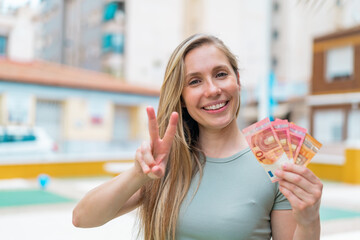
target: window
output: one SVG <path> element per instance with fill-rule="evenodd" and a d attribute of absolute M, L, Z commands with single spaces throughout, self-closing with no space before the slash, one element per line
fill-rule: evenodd
<path fill-rule="evenodd" d="M 273 56 L 271 60 L 272 69 L 275 69 L 277 67 L 278 63 L 278 58 L 275 56 Z"/>
<path fill-rule="evenodd" d="M 314 113 L 314 136 L 319 142 L 324 143 L 335 143 L 343 141 L 343 127 L 344 123 L 345 113 L 342 109 L 325 109 L 323 110 L 316 110 Z"/>
<path fill-rule="evenodd" d="M 1 36 L 0 37 L 0 56 L 5 56 L 7 52 L 7 37 Z"/>
<path fill-rule="evenodd" d="M 103 34 L 102 42 L 102 46 L 103 52 L 109 51 L 111 47 L 112 43 L 112 35 L 110 34 L 105 34 L 104 36 Z"/>
<path fill-rule="evenodd" d="M 124 106 L 115 106 L 114 119 L 114 123 L 113 140 L 125 142 L 130 140 L 131 130 L 131 120 L 130 107 Z"/>
<path fill-rule="evenodd" d="M 277 29 L 274 29 L 272 32 L 272 36 L 273 40 L 277 40 L 279 37 L 279 33 Z"/>
<path fill-rule="evenodd" d="M 107 4 L 106 4 L 104 9 L 103 20 L 106 21 L 104 22 L 109 21 L 115 18 L 117 13 L 120 12 L 124 13 L 125 11 L 125 6 L 124 2 L 111 2 Z"/>
<path fill-rule="evenodd" d="M 112 38 L 112 44 L 113 52 L 123 54 L 124 50 L 124 35 L 122 34 L 114 34 Z"/>
<path fill-rule="evenodd" d="M 274 2 L 273 5 L 273 10 L 274 12 L 278 12 L 280 7 L 280 4 L 278 2 Z"/>
<path fill-rule="evenodd" d="M 360 109 L 353 109 L 349 111 L 348 120 L 348 124 L 347 135 L 349 140 L 355 140 L 360 141 L 360 129 L 359 125 L 360 121 Z"/>
<path fill-rule="evenodd" d="M 102 45 L 103 52 L 110 52 L 122 54 L 124 53 L 124 35 L 120 33 L 108 33 L 103 36 L 103 40 Z"/>
<path fill-rule="evenodd" d="M 344 46 L 346 47 L 335 48 L 331 49 L 326 52 L 326 61 L 325 68 L 326 80 L 327 82 L 331 82 L 343 80 L 350 80 L 353 75 L 354 55 L 354 50 L 352 46 Z"/>
<path fill-rule="evenodd" d="M 37 127 L 39 127 L 43 128 L 46 132 L 51 137 L 55 140 L 60 141 L 62 138 L 62 104 L 60 101 L 52 100 L 44 100 L 38 99 L 36 103 L 36 116 L 35 123 Z"/>
<path fill-rule="evenodd" d="M 32 98 L 30 95 L 19 92 L 8 92 L 7 94 L 6 103 L 7 113 L 8 111 L 7 121 L 9 124 L 18 125 L 25 125 L 30 124 L 31 120 L 30 114 L 32 103 Z"/>

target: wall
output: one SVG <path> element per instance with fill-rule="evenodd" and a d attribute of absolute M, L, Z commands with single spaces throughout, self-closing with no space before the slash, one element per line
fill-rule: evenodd
<path fill-rule="evenodd" d="M 100 117 L 98 121 L 101 121 L 97 123 L 95 119 L 93 123 L 89 107 L 90 103 L 84 99 L 76 98 L 70 98 L 65 101 L 64 106 L 64 136 L 66 140 L 78 140 L 101 141 L 110 141 L 112 137 L 112 127 L 113 111 L 112 104 L 109 102 L 104 103 L 103 108 L 103 113 Z"/>
<path fill-rule="evenodd" d="M 0 97 L 0 125 L 4 125 L 6 121 L 7 116 L 6 107 L 5 109 L 6 104 L 4 94 L 1 94 Z"/>
<path fill-rule="evenodd" d="M 267 27 L 268 18 L 266 1 L 262 0 L 244 1 L 225 0 L 220 2 L 216 0 L 206 1 L 206 7 L 204 10 L 203 31 L 213 34 L 221 38 L 224 42 L 234 53 L 238 58 L 239 62 L 241 82 L 244 88 L 254 90 L 258 87 L 258 83 L 268 76 L 267 70 L 268 56 L 267 50 L 268 46 Z"/>
<path fill-rule="evenodd" d="M 7 92 L 3 92 L 0 98 L 0 108 L 1 106 L 0 115 L 0 124 L 5 125 L 20 125 L 33 126 L 35 121 L 35 98 L 33 94 L 27 93 Z M 11 121 L 11 115 L 14 118 Z"/>
<path fill-rule="evenodd" d="M 10 59 L 21 61 L 30 61 L 34 59 L 35 55 L 35 35 L 34 31 L 35 31 L 34 25 L 32 21 L 33 13 L 30 9 L 26 8 L 21 8 L 23 9 L 19 9 L 18 16 L 15 24 L 13 30 L 9 33 L 9 37 L 8 54 Z"/>
<path fill-rule="evenodd" d="M 164 76 L 166 65 L 172 51 L 183 39 L 183 9 L 182 0 L 156 0 L 152 1 L 144 0 L 132 0 L 126 2 L 126 19 L 125 54 L 125 78 L 128 82 L 145 84 L 148 86 L 160 87 Z"/>

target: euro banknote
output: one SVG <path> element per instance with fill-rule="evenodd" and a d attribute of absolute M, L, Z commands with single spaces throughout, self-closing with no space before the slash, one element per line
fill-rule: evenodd
<path fill-rule="evenodd" d="M 280 169 L 284 163 L 289 162 L 306 166 L 319 150 L 321 148 L 322 144 L 318 142 L 315 138 L 308 134 L 306 129 L 286 120 L 276 119 L 272 122 L 271 122 L 268 117 L 242 130 L 251 149 L 256 158 L 266 172 L 272 182 L 276 182 L 278 179 L 274 173 L 276 169 Z"/>
<path fill-rule="evenodd" d="M 278 180 L 277 176 L 274 173 L 276 169 L 280 169 L 283 164 L 290 161 L 287 157 L 271 124 L 269 118 L 266 118 L 242 130 L 250 147 L 253 153 L 268 175 L 271 181 L 274 182 Z"/>
<path fill-rule="evenodd" d="M 301 147 L 298 155 L 295 161 L 295 164 L 307 166 L 310 161 L 315 155 L 319 150 L 321 147 L 323 145 L 310 135 L 308 134 L 306 134 L 304 141 Z"/>
<path fill-rule="evenodd" d="M 305 137 L 307 130 L 304 128 L 298 126 L 291 122 L 289 125 L 289 131 L 291 144 L 291 148 L 293 153 L 293 158 L 294 160 L 297 159 L 298 153 L 299 155 L 300 148 L 305 138 Z"/>
<path fill-rule="evenodd" d="M 274 120 L 276 121 L 271 122 L 275 132 L 282 146 L 284 151 L 289 159 L 293 160 L 293 155 L 291 146 L 289 128 L 289 124 L 288 120 L 276 119 Z"/>

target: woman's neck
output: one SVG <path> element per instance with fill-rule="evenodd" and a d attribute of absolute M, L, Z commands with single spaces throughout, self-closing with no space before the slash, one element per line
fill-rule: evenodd
<path fill-rule="evenodd" d="M 200 127 L 199 140 L 200 146 L 205 155 L 209 157 L 218 158 L 222 158 L 231 156 L 235 154 L 248 146 L 247 142 L 246 142 L 245 138 L 238 127 L 235 120 L 226 127 L 222 129 L 215 129 L 217 130 L 209 129 L 205 129 Z"/>

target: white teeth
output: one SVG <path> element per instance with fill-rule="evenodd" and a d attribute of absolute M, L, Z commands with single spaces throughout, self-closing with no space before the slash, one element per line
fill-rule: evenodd
<path fill-rule="evenodd" d="M 225 106 L 226 103 L 225 102 L 223 103 L 218 104 L 205 107 L 204 108 L 204 109 L 209 110 L 214 110 L 219 109 L 224 106 Z"/>

